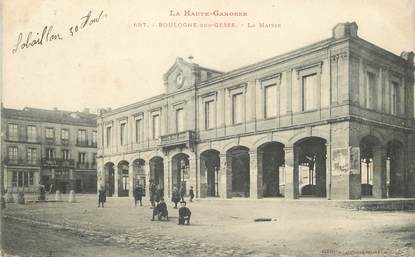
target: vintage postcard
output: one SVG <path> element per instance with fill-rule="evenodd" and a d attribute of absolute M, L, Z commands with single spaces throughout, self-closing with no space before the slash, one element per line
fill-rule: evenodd
<path fill-rule="evenodd" d="M 415 0 L 297 0 L 222 0 L 201 1 L 191 0 L 114 1 L 6 0 L 1 2 L 1 163 L 0 182 L 1 204 L 1 256 L 161 256 L 334 257 L 347 256 L 370 257 L 415 256 L 415 143 L 414 88 Z"/>

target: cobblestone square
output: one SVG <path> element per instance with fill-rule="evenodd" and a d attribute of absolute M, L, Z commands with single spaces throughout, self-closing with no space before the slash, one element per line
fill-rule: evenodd
<path fill-rule="evenodd" d="M 309 199 L 290 201 L 279 199 L 265 199 L 257 201 L 246 199 L 223 200 L 217 199 L 196 200 L 188 205 L 192 212 L 191 226 L 177 226 L 178 211 L 168 202 L 170 221 L 151 221 L 152 212 L 148 199 L 143 200 L 144 207 L 134 207 L 132 198 L 108 198 L 105 208 L 97 208 L 96 195 L 77 195 L 77 203 L 66 203 L 67 195 L 63 195 L 64 202 L 28 203 L 26 205 L 8 204 L 4 214 L 3 224 L 5 236 L 2 243 L 6 253 L 14 255 L 58 256 L 287 256 L 415 256 L 415 221 L 413 212 L 378 212 L 358 211 L 330 207 L 321 200 Z M 271 219 L 271 221 L 255 222 L 254 219 Z"/>

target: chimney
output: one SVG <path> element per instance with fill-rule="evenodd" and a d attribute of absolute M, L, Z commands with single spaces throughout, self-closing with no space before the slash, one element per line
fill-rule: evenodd
<path fill-rule="evenodd" d="M 193 60 L 194 58 L 191 54 L 188 58 L 189 62 L 192 63 L 193 63 Z"/>
<path fill-rule="evenodd" d="M 84 108 L 83 111 L 83 113 L 87 113 L 87 115 L 90 111 L 89 108 Z"/>
<path fill-rule="evenodd" d="M 53 108 L 54 111 L 58 111 L 58 108 L 56 107 Z"/>
<path fill-rule="evenodd" d="M 404 60 L 405 58 L 405 62 L 406 60 L 410 65 L 414 65 L 414 53 L 412 51 L 410 52 L 403 51 L 400 55 Z"/>
<path fill-rule="evenodd" d="M 336 40 L 337 39 L 345 37 L 357 37 L 357 33 L 358 27 L 356 23 L 357 22 L 348 22 L 344 23 L 338 23 L 333 29 L 333 36 Z"/>

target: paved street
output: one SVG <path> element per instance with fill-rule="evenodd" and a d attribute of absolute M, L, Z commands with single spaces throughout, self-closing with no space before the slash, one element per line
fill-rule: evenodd
<path fill-rule="evenodd" d="M 170 221 L 150 221 L 152 211 L 147 200 L 143 201 L 146 206 L 134 208 L 132 200 L 127 198 L 108 198 L 106 208 L 96 208 L 96 196 L 90 195 L 77 196 L 78 203 L 32 203 L 24 205 L 8 204 L 3 222 L 4 229 L 3 248 L 7 253 L 15 255 L 50 255 L 51 250 L 53 256 L 328 256 L 385 256 L 415 256 L 415 212 L 375 212 L 355 211 L 330 207 L 313 200 L 295 201 L 285 201 L 281 199 L 248 200 L 244 199 L 224 200 L 201 200 L 188 204 L 192 212 L 192 224 L 188 226 L 177 226 L 177 211 L 169 206 Z M 253 222 L 257 218 L 271 218 L 271 222 Z"/>

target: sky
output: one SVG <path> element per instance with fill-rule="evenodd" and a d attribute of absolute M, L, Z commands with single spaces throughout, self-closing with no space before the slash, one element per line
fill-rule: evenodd
<path fill-rule="evenodd" d="M 334 26 L 339 22 L 354 21 L 359 25 L 358 36 L 398 55 L 403 51 L 415 51 L 415 0 L 346 0 L 298 0 L 294 1 L 272 0 L 223 0 L 219 1 L 183 0 L 122 1 L 110 0 L 74 0 L 70 1 L 56 0 L 3 0 L 2 100 L 5 107 L 14 108 L 34 107 L 50 109 L 55 108 L 73 111 L 89 108 L 93 111 L 99 108 L 117 108 L 163 93 L 164 89 L 162 77 L 178 57 L 194 56 L 193 61 L 203 66 L 223 71 L 228 71 L 263 60 L 330 37 Z M 159 28 L 159 22 L 194 23 L 235 23 L 237 28 Z M 236 17 L 218 17 L 182 16 L 186 10 L 194 12 L 211 12 L 215 10 L 226 12 L 246 12 L 248 16 Z M 41 45 L 24 47 L 28 34 L 32 31 L 31 40 L 36 40 L 36 33 L 41 34 L 46 25 L 50 36 L 55 34 L 55 40 L 43 40 Z M 260 22 L 280 24 L 279 28 L 258 28 Z M 96 21 L 81 28 L 86 16 L 91 11 L 90 21 L 102 14 Z M 179 12 L 181 16 L 170 16 L 170 11 Z M 144 22 L 149 27 L 138 27 Z"/>

